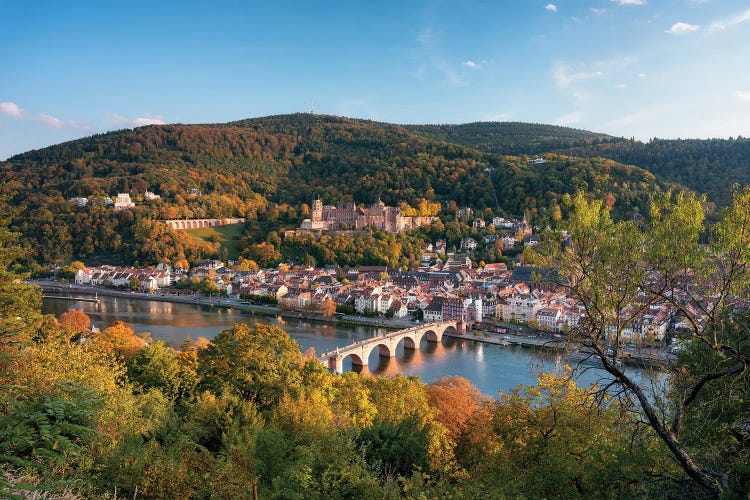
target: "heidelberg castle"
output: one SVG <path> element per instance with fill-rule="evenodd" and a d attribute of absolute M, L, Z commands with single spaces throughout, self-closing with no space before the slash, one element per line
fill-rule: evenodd
<path fill-rule="evenodd" d="M 390 233 L 396 233 L 426 225 L 439 219 L 434 216 L 421 216 L 409 217 L 401 215 L 401 209 L 397 207 L 386 206 L 383 202 L 379 200 L 369 207 L 359 206 L 352 202 L 340 202 L 335 206 L 324 206 L 319 198 L 312 201 L 311 219 L 305 219 L 300 226 L 300 230 L 342 230 L 353 229 L 358 230 L 367 227 L 377 228 Z"/>

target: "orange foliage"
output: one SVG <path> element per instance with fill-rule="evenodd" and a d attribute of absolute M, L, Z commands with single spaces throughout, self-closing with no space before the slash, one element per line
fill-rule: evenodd
<path fill-rule="evenodd" d="M 430 405 L 438 409 L 437 418 L 454 436 L 459 435 L 464 429 L 468 420 L 479 408 L 483 397 L 479 390 L 468 380 L 462 377 L 454 376 L 440 378 L 428 386 L 428 394 Z"/>
<path fill-rule="evenodd" d="M 86 333 L 90 327 L 91 323 L 90 317 L 81 310 L 77 309 L 71 309 L 62 314 L 59 319 L 59 324 L 65 333 L 73 336 L 73 335 Z"/>
<path fill-rule="evenodd" d="M 129 358 L 137 352 L 148 345 L 146 340 L 136 335 L 132 327 L 126 323 L 121 321 L 116 321 L 100 333 L 96 338 L 94 344 L 95 349 L 101 351 L 115 354 L 125 359 Z"/>
<path fill-rule="evenodd" d="M 334 302 L 330 298 L 326 298 L 321 305 L 321 314 L 324 316 L 333 316 L 336 311 L 336 306 Z"/>

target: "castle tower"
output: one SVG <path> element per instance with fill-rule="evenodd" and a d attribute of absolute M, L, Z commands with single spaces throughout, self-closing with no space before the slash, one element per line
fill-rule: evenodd
<path fill-rule="evenodd" d="M 311 217 L 312 221 L 323 221 L 323 209 L 322 200 L 319 198 L 313 200 L 312 205 L 312 212 Z"/>

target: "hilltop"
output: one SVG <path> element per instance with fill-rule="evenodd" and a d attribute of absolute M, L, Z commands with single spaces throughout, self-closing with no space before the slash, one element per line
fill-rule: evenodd
<path fill-rule="evenodd" d="M 750 139 L 740 137 L 727 139 L 655 139 L 645 142 L 559 126 L 510 122 L 479 122 L 459 125 L 412 125 L 405 127 L 426 137 L 451 142 L 486 152 L 507 155 L 534 155 L 551 152 L 579 157 L 601 157 L 642 168 L 665 180 L 683 185 L 697 192 L 706 194 L 709 201 L 721 208 L 731 203 L 734 184 L 750 185 Z"/>
<path fill-rule="evenodd" d="M 612 203 L 616 217 L 631 217 L 634 209 L 644 208 L 651 193 L 679 187 L 663 181 L 646 170 L 598 158 L 580 158 L 556 154 L 545 155 L 544 162 L 531 162 L 524 156 L 504 156 L 432 138 L 402 126 L 325 115 L 295 114 L 264 117 L 222 124 L 190 125 L 156 125 L 98 135 L 18 155 L 0 164 L 6 190 L 15 193 L 14 203 L 27 211 L 13 223 L 42 262 L 56 262 L 98 254 L 125 255 L 124 260 L 151 258 L 138 242 L 157 238 L 153 220 L 190 217 L 203 218 L 238 216 L 247 218 L 255 241 L 265 238 L 261 231 L 296 227 L 312 197 L 320 196 L 326 204 L 345 199 L 367 204 L 379 199 L 390 205 L 406 204 L 416 208 L 421 202 L 440 202 L 447 216 L 461 206 L 498 214 L 520 214 L 527 211 L 535 224 L 546 225 L 558 217 L 563 196 L 581 190 Z M 114 213 L 96 204 L 105 197 L 125 191 L 141 202 L 147 190 L 162 196 L 158 201 L 139 203 L 136 209 Z M 78 209 L 69 199 L 82 196 L 93 200 L 86 210 Z M 191 247 L 188 242 L 166 231 L 172 246 Z M 193 248 L 194 255 L 205 254 L 206 249 Z"/>

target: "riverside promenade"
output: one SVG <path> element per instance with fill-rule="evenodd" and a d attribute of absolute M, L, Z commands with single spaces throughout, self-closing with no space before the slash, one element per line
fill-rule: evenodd
<path fill-rule="evenodd" d="M 68 300 L 80 299 L 92 302 L 90 296 L 108 296 L 142 300 L 189 304 L 212 307 L 232 308 L 266 316 L 278 316 L 327 323 L 337 323 L 372 326 L 392 330 L 400 330 L 420 325 L 410 320 L 397 320 L 350 315 L 332 316 L 326 317 L 321 315 L 295 311 L 282 311 L 277 306 L 261 304 L 244 304 L 238 299 L 225 296 L 217 296 L 207 297 L 195 294 L 180 295 L 164 293 L 147 293 L 93 286 L 66 284 L 50 280 L 26 280 L 30 284 L 36 285 L 53 298 Z M 502 346 L 519 346 L 531 348 L 562 351 L 571 347 L 564 338 L 557 338 L 551 334 L 509 325 L 508 330 L 517 332 L 501 334 L 475 330 L 460 332 L 450 328 L 444 336 Z M 644 366 L 667 367 L 676 357 L 662 350 L 651 349 L 647 350 L 623 352 L 623 362 Z"/>

